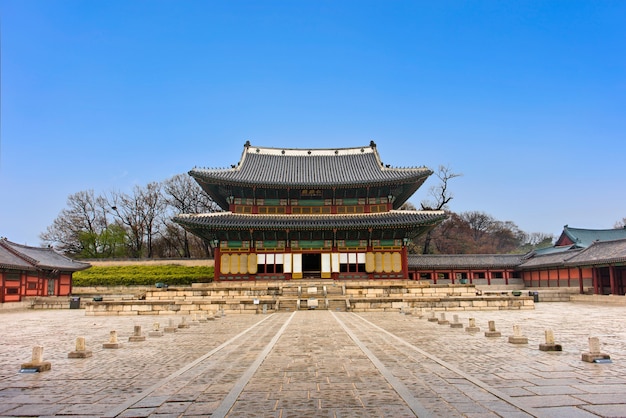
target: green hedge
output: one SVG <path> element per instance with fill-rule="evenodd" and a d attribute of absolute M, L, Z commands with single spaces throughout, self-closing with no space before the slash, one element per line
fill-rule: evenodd
<path fill-rule="evenodd" d="M 111 266 L 93 266 L 86 270 L 74 273 L 73 278 L 73 286 L 114 286 L 153 285 L 157 283 L 163 283 L 169 285 L 189 285 L 195 282 L 212 282 L 214 275 L 214 268 L 211 266 L 184 266 L 172 264 L 151 266 L 145 265 Z"/>

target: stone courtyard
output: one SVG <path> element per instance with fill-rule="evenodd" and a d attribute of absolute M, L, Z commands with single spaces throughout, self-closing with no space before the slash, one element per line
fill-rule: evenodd
<path fill-rule="evenodd" d="M 258 314 L 230 314 L 213 319 L 173 316 L 86 316 L 83 309 L 0 311 L 2 339 L 0 350 L 0 417 L 62 416 L 79 417 L 399 417 L 626 417 L 626 325 L 623 306 L 563 302 L 535 304 L 535 310 L 458 311 L 459 327 L 454 325 L 454 312 L 371 312 L 355 313 L 315 310 Z M 598 363 L 582 362 L 582 354 L 589 351 L 589 337 L 598 337 L 601 352 L 610 356 L 610 362 Z M 21 365 L 30 362 L 34 346 L 43 346 L 43 360 L 51 363 L 50 371 L 32 373 Z M 76 338 L 84 337 L 90 358 L 68 358 L 69 353 L 76 350 Z M 540 351 L 548 328 L 563 351 Z M 117 331 L 119 349 L 104 348 L 113 330 Z M 515 325 L 528 343 L 509 343 Z M 490 320 L 502 336 L 486 337 Z M 480 330 L 466 331 L 471 317 Z M 155 321 L 159 323 L 160 337 L 152 333 Z M 138 325 L 145 339 L 135 338 Z"/>

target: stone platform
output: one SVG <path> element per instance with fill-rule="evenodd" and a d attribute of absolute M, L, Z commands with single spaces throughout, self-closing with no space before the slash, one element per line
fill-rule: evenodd
<path fill-rule="evenodd" d="M 437 285 L 412 281 L 398 280 L 364 281 L 299 280 L 287 281 L 224 282 L 197 284 L 187 288 L 177 287 L 148 289 L 139 299 L 88 301 L 83 304 L 88 315 L 156 315 L 218 313 L 257 313 L 288 312 L 313 309 L 340 312 L 394 312 L 430 309 L 455 311 L 512 309 L 517 310 L 534 308 L 533 298 L 528 296 L 513 296 L 510 291 L 488 294 L 477 291 L 473 285 Z"/>

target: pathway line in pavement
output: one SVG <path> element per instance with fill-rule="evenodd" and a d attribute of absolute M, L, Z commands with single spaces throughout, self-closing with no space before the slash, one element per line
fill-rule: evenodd
<path fill-rule="evenodd" d="M 462 377 L 475 385 L 480 387 L 497 397 L 534 417 L 542 417 L 541 413 L 534 408 L 526 406 L 516 400 L 508 395 L 496 389 L 484 382 L 468 374 L 451 364 L 415 346 L 403 339 L 371 322 L 359 315 L 355 314 L 356 317 L 365 322 L 371 326 L 393 338 L 404 345 L 421 354 Z"/>
<path fill-rule="evenodd" d="M 294 311 L 268 344 L 251 365 L 242 375 L 231 390 L 211 415 L 212 418 L 223 418 L 230 410 L 249 381 L 265 359 L 269 354 L 277 342 L 284 332 L 295 315 L 297 311 Z"/>
<path fill-rule="evenodd" d="M 389 382 L 394 389 L 402 398 L 417 417 L 424 418 L 428 418 L 433 416 L 410 391 L 400 380 L 393 375 L 393 374 L 358 338 L 339 318 L 334 312 L 331 312 L 332 315 L 354 342 L 370 360 L 380 372 L 385 379 Z"/>
<path fill-rule="evenodd" d="M 197 359 L 189 363 L 180 369 L 174 372 L 167 377 L 161 380 L 132 398 L 106 413 L 103 417 L 106 418 L 114 418 L 136 403 L 142 400 L 159 388 L 186 372 L 229 345 L 261 324 L 270 318 L 274 314 L 271 314 L 251 326 L 205 354 Z"/>

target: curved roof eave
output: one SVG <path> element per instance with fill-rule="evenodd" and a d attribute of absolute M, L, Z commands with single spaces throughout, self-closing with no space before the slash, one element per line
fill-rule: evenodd
<path fill-rule="evenodd" d="M 189 175 L 198 180 L 210 184 L 246 188 L 257 188 L 260 186 L 271 188 L 287 189 L 290 188 L 307 188 L 316 187 L 324 189 L 330 189 L 335 188 L 339 189 L 360 186 L 364 186 L 385 187 L 391 185 L 403 184 L 422 183 L 432 174 L 432 170 L 425 168 L 419 168 L 414 172 L 407 175 L 394 178 L 378 179 L 374 180 L 370 179 L 355 180 L 342 182 L 332 181 L 321 182 L 307 181 L 295 182 L 278 181 L 246 180 L 227 178 L 223 176 L 216 175 L 212 172 L 195 169 L 189 171 Z"/>
<path fill-rule="evenodd" d="M 175 222 L 191 228 L 234 230 L 256 229 L 261 230 L 326 230 L 352 228 L 362 229 L 379 228 L 408 229 L 434 225 L 445 219 L 448 215 L 443 211 L 389 211 L 391 212 L 345 215 L 295 215 L 291 214 L 285 215 L 258 215 L 240 214 L 229 212 L 223 212 L 197 215 L 187 214 L 180 215 L 174 218 Z"/>

